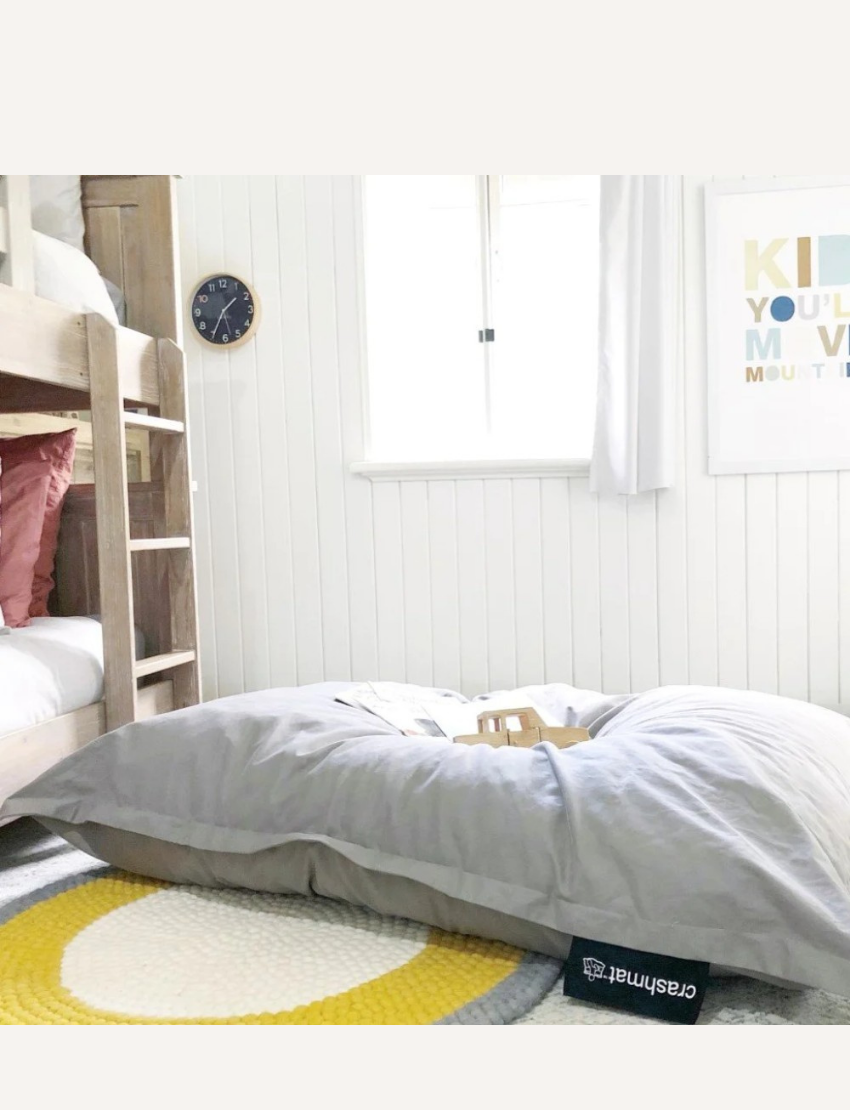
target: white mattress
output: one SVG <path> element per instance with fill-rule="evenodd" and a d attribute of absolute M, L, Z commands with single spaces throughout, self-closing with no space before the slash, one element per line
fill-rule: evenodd
<path fill-rule="evenodd" d="M 34 618 L 29 627 L 10 630 L 8 635 L 0 635 L 0 736 L 80 708 L 100 700 L 103 695 L 102 629 L 99 621 L 86 617 Z"/>

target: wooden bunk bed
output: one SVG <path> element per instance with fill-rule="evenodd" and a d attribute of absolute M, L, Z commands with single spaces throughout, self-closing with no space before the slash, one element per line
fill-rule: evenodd
<path fill-rule="evenodd" d="M 0 801 L 59 760 L 106 731 L 150 715 L 193 704 L 199 700 L 199 673 L 185 367 L 176 234 L 174 179 L 168 176 L 82 177 L 87 252 L 102 274 L 125 292 L 128 327 L 115 327 L 99 314 L 82 315 L 34 294 L 33 240 L 29 206 L 29 178 L 5 176 L 0 202 L 0 395 L 0 436 L 79 425 L 81 445 L 88 450 L 95 483 L 71 485 L 65 500 L 56 561 L 56 585 L 49 607 L 56 616 L 100 614 L 103 639 L 103 700 L 16 732 L 0 735 Z M 145 656 L 136 658 L 136 631 L 140 628 L 149 647 Z"/>

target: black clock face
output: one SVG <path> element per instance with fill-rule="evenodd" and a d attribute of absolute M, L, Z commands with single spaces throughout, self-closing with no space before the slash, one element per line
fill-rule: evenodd
<path fill-rule="evenodd" d="M 248 337 L 255 324 L 255 305 L 253 295 L 245 283 L 228 274 L 216 274 L 205 279 L 196 290 L 191 304 L 191 318 L 198 335 L 209 343 L 222 346 L 232 345 Z"/>

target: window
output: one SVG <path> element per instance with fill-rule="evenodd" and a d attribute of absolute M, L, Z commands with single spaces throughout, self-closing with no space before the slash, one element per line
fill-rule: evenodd
<path fill-rule="evenodd" d="M 364 247 L 366 335 L 371 461 L 590 458 L 595 408 L 597 343 L 599 180 L 598 176 L 427 176 L 368 176 L 364 178 Z"/>

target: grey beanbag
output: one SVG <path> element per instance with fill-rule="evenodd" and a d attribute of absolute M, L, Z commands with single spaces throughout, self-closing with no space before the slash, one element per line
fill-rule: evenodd
<path fill-rule="evenodd" d="M 270 890 L 311 890 L 360 902 L 377 909 L 564 955 L 572 935 L 733 967 L 754 975 L 818 987 L 850 996 L 850 722 L 838 714 L 789 699 L 713 688 L 669 687 L 626 698 L 609 698 L 560 685 L 526 688 L 516 699 L 540 701 L 565 724 L 589 726 L 592 740 L 563 752 L 545 743 L 531 750 L 455 745 L 441 739 L 404 737 L 372 715 L 333 701 L 342 683 L 235 696 L 125 727 L 90 744 L 8 800 L 0 815 L 32 814 L 77 845 L 117 865 L 167 879 Z"/>

